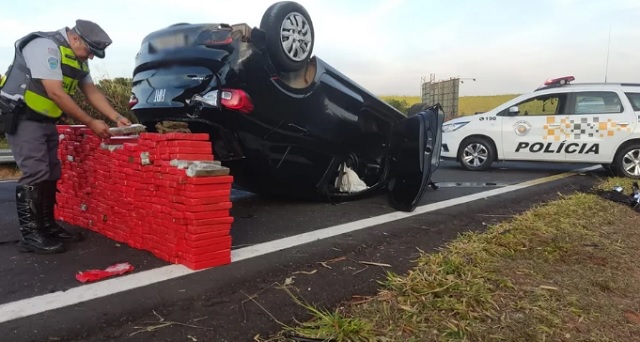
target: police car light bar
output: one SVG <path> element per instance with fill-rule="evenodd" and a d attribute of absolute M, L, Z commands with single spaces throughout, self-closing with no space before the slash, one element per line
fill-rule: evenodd
<path fill-rule="evenodd" d="M 567 76 L 563 77 L 557 78 L 552 78 L 548 79 L 544 82 L 544 86 L 559 86 L 567 84 L 575 80 L 575 76 Z"/>

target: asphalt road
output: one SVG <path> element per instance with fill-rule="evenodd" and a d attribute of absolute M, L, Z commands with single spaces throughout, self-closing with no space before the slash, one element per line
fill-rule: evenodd
<path fill-rule="evenodd" d="M 462 225 L 454 229 L 429 230 L 424 227 L 433 222 L 450 225 L 463 217 L 493 210 L 509 209 L 516 201 L 523 207 L 533 204 L 527 198 L 544 198 L 545 194 L 554 194 L 559 187 L 576 181 L 567 180 L 530 188 L 484 201 L 477 201 L 454 208 L 416 216 L 318 242 L 209 270 L 127 292 L 0 324 L 0 334 L 11 337 L 10 341 L 37 340 L 49 337 L 86 340 L 103 339 L 111 340 L 124 336 L 105 335 L 101 328 L 108 327 L 114 331 L 135 322 L 151 312 L 150 308 L 161 306 L 168 315 L 178 306 L 188 313 L 196 302 L 200 309 L 203 302 L 209 303 L 207 307 L 229 302 L 243 286 L 252 283 L 246 290 L 255 292 L 267 287 L 295 267 L 309 266 L 312 260 L 326 260 L 337 255 L 350 254 L 358 258 L 360 253 L 374 259 L 380 245 L 394 241 L 406 247 L 407 242 L 398 242 L 410 235 L 397 233 L 406 227 L 420 231 L 416 238 L 429 242 L 431 249 L 469 227 Z M 0 305 L 84 286 L 75 280 L 76 272 L 87 269 L 102 268 L 117 262 L 128 261 L 136 267 L 136 272 L 154 269 L 168 265 L 149 253 L 118 244 L 92 232 L 85 231 L 86 241 L 72 245 L 64 255 L 40 256 L 18 253 L 14 243 L 18 238 L 17 221 L 15 213 L 14 182 L 0 183 L 0 258 L 4 261 L 0 266 L 3 275 L 0 279 Z M 383 195 L 357 201 L 340 203 L 294 202 L 265 199 L 245 192 L 234 192 L 232 196 L 234 223 L 232 228 L 233 248 L 237 249 L 345 223 L 394 212 Z M 444 162 L 432 178 L 441 187 L 437 190 L 428 190 L 421 205 L 440 202 L 549 176 L 588 166 L 579 164 L 504 163 L 487 172 L 467 172 L 451 162 Z M 407 268 L 413 250 L 397 258 Z M 362 286 L 371 286 L 368 281 L 375 276 L 362 271 Z M 247 330 L 245 317 L 243 322 L 238 322 L 236 329 Z M 231 337 L 216 336 L 216 340 L 235 340 Z M 205 293 L 216 294 L 215 298 L 206 297 Z M 264 324 L 255 328 L 259 330 L 268 326 Z"/>

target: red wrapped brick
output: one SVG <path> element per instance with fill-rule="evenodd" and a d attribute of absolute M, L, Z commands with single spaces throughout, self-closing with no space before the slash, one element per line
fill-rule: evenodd
<path fill-rule="evenodd" d="M 218 224 L 212 223 L 204 225 L 191 225 L 187 223 L 186 226 L 186 234 L 184 238 L 194 240 L 201 239 L 205 239 L 209 237 L 217 236 L 223 233 L 225 234 L 229 234 L 231 227 L 231 223 L 224 223 Z M 229 217 L 227 217 L 217 218 L 220 219 L 225 219 Z M 216 220 L 217 219 L 213 219 L 209 221 Z"/>
<path fill-rule="evenodd" d="M 232 177 L 213 177 L 187 178 L 184 171 L 170 165 L 172 159 L 213 161 L 211 144 L 207 134 L 170 133 L 166 134 L 144 133 L 137 137 L 117 137 L 101 140 L 84 126 L 58 126 L 60 145 L 58 153 L 63 169 L 55 211 L 56 218 L 97 232 L 117 241 L 148 251 L 168 262 L 179 262 L 190 268 L 196 269 L 229 263 L 231 242 L 230 231 L 233 218 L 229 216 Z"/>
<path fill-rule="evenodd" d="M 228 255 L 230 258 L 230 249 L 222 250 L 215 250 L 211 249 L 214 251 L 208 252 L 196 252 L 192 249 L 186 249 L 183 251 L 178 252 L 178 257 L 182 260 L 194 263 L 207 261 L 208 260 L 214 260 L 227 257 Z"/>
<path fill-rule="evenodd" d="M 199 270 L 219 266 L 230 264 L 231 262 L 230 251 L 229 254 L 222 256 L 222 252 L 220 257 L 215 259 L 198 262 L 193 262 L 185 260 L 180 260 L 179 262 L 189 268 L 193 270 Z"/>

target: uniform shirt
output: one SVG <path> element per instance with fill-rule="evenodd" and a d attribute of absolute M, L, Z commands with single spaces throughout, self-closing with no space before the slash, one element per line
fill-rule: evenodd
<path fill-rule="evenodd" d="M 27 66 L 31 73 L 32 79 L 55 80 L 63 81 L 63 76 L 61 68 L 61 56 L 59 48 L 52 40 L 45 38 L 35 38 L 24 47 L 22 52 Z M 93 82 L 89 74 L 79 83 L 84 84 Z M 59 31 L 69 43 L 65 27 Z"/>

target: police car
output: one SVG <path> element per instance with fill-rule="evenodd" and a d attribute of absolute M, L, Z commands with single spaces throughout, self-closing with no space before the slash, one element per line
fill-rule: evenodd
<path fill-rule="evenodd" d="M 530 161 L 596 163 L 614 171 L 617 175 L 640 179 L 640 84 L 622 83 L 570 83 L 576 79 L 572 75 L 548 80 L 534 92 L 517 97 L 490 111 L 472 116 L 459 117 L 443 123 L 442 158 L 458 160 L 467 170 L 488 170 L 495 161 Z"/>

